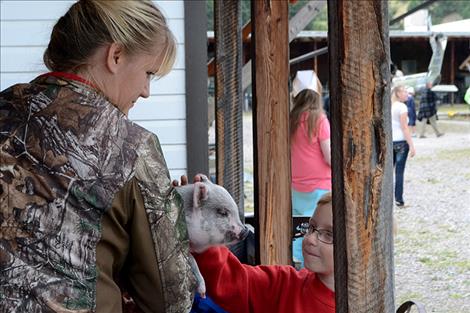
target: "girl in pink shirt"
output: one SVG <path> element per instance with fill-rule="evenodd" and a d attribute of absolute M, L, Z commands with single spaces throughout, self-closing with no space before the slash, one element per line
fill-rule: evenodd
<path fill-rule="evenodd" d="M 318 201 L 322 195 L 331 190 L 331 172 L 330 161 L 331 157 L 330 148 L 330 127 L 329 122 L 322 108 L 321 95 L 315 91 L 310 89 L 304 89 L 297 94 L 294 99 L 294 106 L 290 114 L 290 125 L 292 185 L 292 203 L 294 216 L 312 216 Z M 295 262 L 300 262 L 303 268 L 303 259 L 301 250 L 302 242 L 302 238 L 294 239 L 293 246 L 293 256 Z"/>

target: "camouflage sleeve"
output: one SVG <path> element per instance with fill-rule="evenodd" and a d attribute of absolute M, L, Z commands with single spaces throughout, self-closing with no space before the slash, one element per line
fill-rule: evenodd
<path fill-rule="evenodd" d="M 155 253 L 161 280 L 166 312 L 185 312 L 190 311 L 196 285 L 196 281 L 189 264 L 189 244 L 184 214 L 180 197 L 171 185 L 169 174 L 157 136 L 150 136 L 146 142 L 139 151 L 139 157 L 136 164 L 135 174 L 141 193 L 150 228 Z"/>

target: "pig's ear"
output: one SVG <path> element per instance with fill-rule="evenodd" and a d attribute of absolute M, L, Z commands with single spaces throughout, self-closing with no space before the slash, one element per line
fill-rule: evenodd
<path fill-rule="evenodd" d="M 211 182 L 206 175 L 202 174 L 200 174 L 198 175 L 202 178 L 201 179 L 202 182 L 211 183 Z"/>
<path fill-rule="evenodd" d="M 194 185 L 193 204 L 194 207 L 197 208 L 201 206 L 201 202 L 207 199 L 208 197 L 208 192 L 207 188 L 205 184 L 200 182 L 196 182 Z"/>

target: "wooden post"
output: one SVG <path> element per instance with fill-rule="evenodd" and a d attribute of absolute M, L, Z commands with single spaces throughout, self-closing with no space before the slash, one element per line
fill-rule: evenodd
<path fill-rule="evenodd" d="M 329 38 L 329 50 L 332 144 L 332 168 L 335 250 L 335 284 L 337 312 L 375 312 L 394 312 L 394 299 L 392 217 L 392 204 L 393 206 L 390 94 L 390 75 L 389 70 L 390 58 L 387 4 L 386 0 L 370 1 L 328 0 Z"/>
<path fill-rule="evenodd" d="M 255 188 L 255 217 L 257 221 L 256 235 L 259 240 L 259 245 L 257 251 L 259 259 L 262 264 L 291 264 L 291 248 L 292 232 L 290 155 L 289 136 L 289 106 L 288 83 L 289 66 L 288 61 L 288 1 L 252 1 L 253 33 L 252 44 L 254 60 L 253 91 L 254 108 L 253 112 Z"/>
<path fill-rule="evenodd" d="M 216 47 L 215 63 L 216 73 L 215 85 L 216 101 L 216 139 L 217 143 L 216 166 L 217 183 L 224 186 L 233 197 L 239 208 L 240 218 L 244 221 L 243 164 L 242 93 L 241 88 L 242 48 L 241 15 L 241 4 L 240 0 L 232 1 L 215 1 L 214 6 Z"/>
<path fill-rule="evenodd" d="M 455 61 L 455 41 L 453 40 L 449 43 L 451 43 L 451 53 L 450 72 L 450 84 L 454 84 L 455 82 L 455 66 L 456 68 Z M 451 95 L 450 104 L 453 105 L 454 103 L 454 94 L 452 91 Z"/>
<path fill-rule="evenodd" d="M 318 58 L 313 58 L 313 69 L 318 75 Z M 317 43 L 316 39 L 314 39 L 313 46 L 313 51 L 316 51 L 317 49 Z"/>

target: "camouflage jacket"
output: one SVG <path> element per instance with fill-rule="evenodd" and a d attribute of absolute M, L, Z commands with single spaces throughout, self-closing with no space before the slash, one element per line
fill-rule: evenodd
<path fill-rule="evenodd" d="M 179 197 L 170 184 L 169 174 L 157 137 L 132 122 L 103 96 L 85 83 L 56 75 L 42 75 L 29 84 L 16 85 L 0 92 L 0 312 L 94 312 L 96 307 L 96 247 L 101 235 L 101 217 L 111 205 L 114 196 L 126 183 L 135 178 L 140 188 L 151 229 L 157 260 L 155 265 L 161 276 L 166 312 L 186 312 L 190 310 L 195 282 L 187 258 L 189 252 L 187 231 Z"/>

